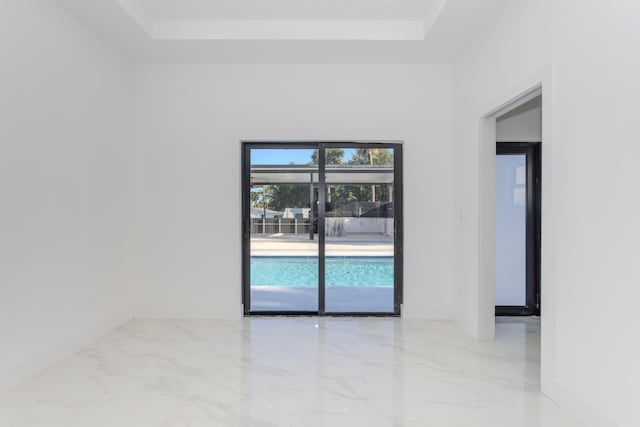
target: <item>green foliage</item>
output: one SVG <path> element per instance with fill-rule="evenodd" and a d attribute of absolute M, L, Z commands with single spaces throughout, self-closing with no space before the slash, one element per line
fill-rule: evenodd
<path fill-rule="evenodd" d="M 267 193 L 267 207 L 272 210 L 279 211 L 284 211 L 285 208 L 294 208 L 309 207 L 309 186 L 305 185 L 293 185 L 282 184 L 278 185 L 273 185 L 265 186 Z"/>
<path fill-rule="evenodd" d="M 354 185 L 331 185 L 331 201 L 335 203 L 363 201 L 389 201 L 389 190 L 387 185 Z M 373 200 L 373 194 L 375 191 L 375 200 Z"/>
<path fill-rule="evenodd" d="M 355 153 L 349 161 L 349 164 L 359 165 L 363 165 L 367 164 L 372 165 L 378 165 L 393 166 L 393 154 L 387 149 L 378 149 L 360 148 L 355 150 Z"/>
<path fill-rule="evenodd" d="M 346 201 L 344 202 L 359 201 L 389 201 L 389 188 L 385 185 L 349 185 L 348 189 L 338 191 L 339 195 L 336 199 L 337 202 Z M 393 166 L 393 155 L 388 149 L 366 148 L 357 148 L 347 164 L 356 165 L 366 165 Z"/>
<path fill-rule="evenodd" d="M 325 151 L 325 161 L 326 165 L 340 165 L 344 164 L 344 150 L 339 148 L 327 148 Z M 315 149 L 312 154 L 310 164 L 317 165 L 319 162 L 319 156 L 318 149 Z"/>
<path fill-rule="evenodd" d="M 261 197 L 260 193 L 259 193 L 256 191 L 250 191 L 250 202 L 252 207 L 256 207 L 257 203 L 260 201 Z"/>

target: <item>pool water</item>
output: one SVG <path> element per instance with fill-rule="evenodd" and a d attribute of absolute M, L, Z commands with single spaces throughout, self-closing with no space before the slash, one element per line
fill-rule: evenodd
<path fill-rule="evenodd" d="M 393 286 L 394 278 L 393 257 L 327 257 L 325 265 L 326 273 L 325 286 Z M 251 286 L 295 286 L 318 287 L 318 257 L 284 257 L 251 257 L 250 267 L 251 271 Z"/>

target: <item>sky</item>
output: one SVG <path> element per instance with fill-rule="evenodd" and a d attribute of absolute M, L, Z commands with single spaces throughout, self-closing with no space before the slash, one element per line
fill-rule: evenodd
<path fill-rule="evenodd" d="M 314 149 L 251 149 L 251 164 L 256 165 L 277 165 L 300 164 L 304 165 L 309 163 Z M 349 160 L 355 151 L 355 149 L 344 149 L 344 158 L 346 163 Z"/>

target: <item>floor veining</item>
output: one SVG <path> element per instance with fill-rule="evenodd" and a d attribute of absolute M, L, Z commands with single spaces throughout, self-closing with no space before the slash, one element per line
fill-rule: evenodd
<path fill-rule="evenodd" d="M 134 320 L 0 397 L 0 427 L 103 427 L 254 426 L 258 427 L 337 426 L 398 427 L 403 426 L 468 427 L 577 427 L 581 425 L 539 391 L 540 321 L 533 319 L 498 319 L 495 342 L 478 342 L 469 338 L 456 326 L 448 322 L 411 320 L 395 318 L 340 318 L 283 317 L 279 318 L 246 318 L 239 320 Z"/>

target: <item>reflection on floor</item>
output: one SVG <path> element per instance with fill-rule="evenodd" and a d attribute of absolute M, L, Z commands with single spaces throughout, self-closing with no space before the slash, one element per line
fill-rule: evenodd
<path fill-rule="evenodd" d="M 496 342 L 477 342 L 468 338 L 455 326 L 447 322 L 402 320 L 397 318 L 247 318 L 235 321 L 133 321 L 18 387 L 0 399 L 0 426 L 80 427 L 211 426 L 492 426 L 543 426 L 572 427 L 580 425 L 539 392 L 539 322 L 498 319 Z"/>

